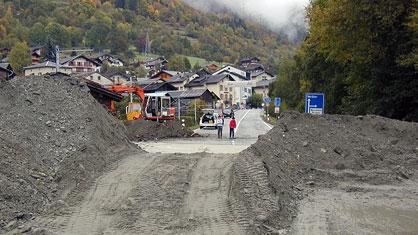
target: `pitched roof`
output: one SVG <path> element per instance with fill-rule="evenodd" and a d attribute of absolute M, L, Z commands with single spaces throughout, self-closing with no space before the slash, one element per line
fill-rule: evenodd
<path fill-rule="evenodd" d="M 166 82 L 160 81 L 154 81 L 154 82 L 144 86 L 142 86 L 144 90 L 145 93 L 152 93 L 159 90 L 163 87 L 166 86 L 167 89 L 164 89 L 168 91 L 176 90 L 177 88 L 170 84 Z"/>
<path fill-rule="evenodd" d="M 231 76 L 228 74 L 218 74 L 216 75 L 209 75 L 201 77 L 199 77 L 191 81 L 190 83 L 186 84 L 187 87 L 191 87 L 202 86 L 206 84 L 214 84 L 218 83 L 224 79 L 227 78 L 230 80 L 233 80 Z"/>
<path fill-rule="evenodd" d="M 200 97 L 206 92 L 208 92 L 212 94 L 208 89 L 202 88 L 200 89 L 196 89 L 180 91 L 171 91 L 167 93 L 171 98 L 176 99 L 180 98 L 187 99 L 199 98 Z"/>
<path fill-rule="evenodd" d="M 186 72 L 184 73 L 179 73 L 170 78 L 167 82 L 172 83 L 181 83 L 185 81 L 190 78 L 193 74 L 194 73 L 190 73 Z"/>
<path fill-rule="evenodd" d="M 126 63 L 123 60 L 116 56 L 109 53 L 101 53 L 97 55 L 92 59 L 102 62 L 104 61 L 100 60 L 100 57 L 105 56 L 111 57 L 115 59 L 121 61 L 119 62 Z"/>
<path fill-rule="evenodd" d="M 23 69 L 27 69 L 44 68 L 55 68 L 57 67 L 56 63 L 49 61 L 45 61 L 45 62 L 29 66 L 23 68 Z M 60 68 L 66 68 L 70 69 L 72 67 L 68 66 L 60 65 Z"/>
<path fill-rule="evenodd" d="M 177 71 L 163 70 L 161 70 L 161 71 L 157 73 L 150 77 L 153 78 L 151 79 L 159 77 L 160 74 L 165 73 L 169 74 L 170 76 L 174 76 L 181 73 L 182 72 Z"/>
<path fill-rule="evenodd" d="M 90 58 L 86 56 L 81 54 L 82 55 L 79 55 L 71 57 L 63 58 L 64 59 L 60 60 L 60 64 L 64 64 L 79 58 L 83 58 L 93 63 L 98 66 L 100 66 L 100 63 L 99 63 L 93 59 Z"/>
<path fill-rule="evenodd" d="M 253 60 L 259 61 L 261 60 L 257 57 L 253 56 L 254 57 L 247 57 L 240 60 L 241 63 L 250 62 Z"/>
<path fill-rule="evenodd" d="M 272 80 L 263 80 L 256 83 L 256 88 L 267 87 L 274 82 L 275 82 L 275 79 L 270 79 Z"/>
<path fill-rule="evenodd" d="M 102 74 L 102 75 L 106 77 L 110 78 L 117 75 L 121 76 L 126 79 L 129 80 L 130 76 L 129 78 L 129 75 L 126 74 L 121 72 L 116 72 L 108 71 Z"/>

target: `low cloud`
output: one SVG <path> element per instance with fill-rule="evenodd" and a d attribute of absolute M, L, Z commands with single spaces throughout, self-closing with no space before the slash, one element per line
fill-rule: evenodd
<path fill-rule="evenodd" d="M 194 7 L 204 11 L 215 11 L 224 8 L 228 9 L 243 17 L 251 18 L 269 27 L 274 30 L 279 31 L 285 34 L 292 40 L 297 40 L 301 33 L 306 32 L 305 13 L 305 7 L 309 4 L 309 0 L 183 0 Z"/>

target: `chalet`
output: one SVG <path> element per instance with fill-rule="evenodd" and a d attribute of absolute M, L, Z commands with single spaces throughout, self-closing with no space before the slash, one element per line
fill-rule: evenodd
<path fill-rule="evenodd" d="M 251 80 L 250 73 L 240 69 L 236 68 L 232 66 L 227 66 L 213 73 L 214 75 L 223 74 L 227 74 L 231 75 L 234 79 L 235 80 Z"/>
<path fill-rule="evenodd" d="M 220 68 L 217 64 L 213 63 L 207 63 L 209 64 L 205 64 L 201 66 L 202 68 L 203 69 L 204 69 L 210 72 L 211 73 L 218 71 Z"/>
<path fill-rule="evenodd" d="M 159 80 L 155 81 L 154 82 L 147 85 L 141 87 L 143 88 L 145 93 L 153 93 L 167 91 L 176 91 L 177 89 L 177 88 L 170 84 L 164 81 Z"/>
<path fill-rule="evenodd" d="M 269 88 L 270 84 L 272 84 L 275 80 L 276 79 L 271 79 L 269 80 L 262 80 L 257 82 L 255 87 L 253 87 L 253 93 L 255 94 L 259 94 L 263 96 L 263 97 L 267 97 L 269 92 Z"/>
<path fill-rule="evenodd" d="M 157 73 L 152 76 L 151 75 L 151 79 L 160 79 L 165 81 L 169 81 L 173 76 L 180 74 L 180 72 L 176 71 L 162 70 L 161 71 Z"/>
<path fill-rule="evenodd" d="M 107 88 L 112 86 L 114 84 L 113 80 L 108 77 L 105 75 L 98 72 L 90 72 L 88 73 L 83 73 L 75 74 L 75 77 L 89 81 L 93 82 L 102 86 L 103 87 Z"/>
<path fill-rule="evenodd" d="M 60 65 L 58 70 L 57 72 L 57 67 L 56 63 L 48 61 L 44 62 L 22 68 L 24 69 L 24 75 L 27 76 L 38 76 L 47 74 L 51 74 L 59 72 L 65 74 L 71 74 L 72 72 L 72 68 L 68 66 L 66 66 Z"/>
<path fill-rule="evenodd" d="M 251 79 L 254 80 L 258 81 L 267 80 L 271 80 L 275 78 L 271 73 L 264 71 L 259 71 L 261 72 L 256 72 L 251 74 Z"/>
<path fill-rule="evenodd" d="M 245 67 L 241 67 L 241 69 L 248 73 L 253 74 L 253 73 L 257 73 L 264 72 L 265 70 L 264 66 L 260 64 L 252 64 Z"/>
<path fill-rule="evenodd" d="M 212 92 L 218 97 L 226 103 L 231 103 L 234 101 L 235 97 L 235 93 L 233 88 L 231 87 L 225 86 L 226 82 L 235 81 L 230 74 L 219 74 L 217 75 L 208 75 L 203 77 L 199 77 L 192 80 L 192 81 L 185 85 L 186 88 L 190 90 L 199 89 L 205 88 Z"/>
<path fill-rule="evenodd" d="M 72 68 L 72 72 L 75 73 L 82 73 L 89 72 L 100 71 L 101 67 L 101 64 L 92 59 L 91 59 L 84 55 L 78 55 L 76 56 L 62 59 L 60 62 L 61 65 L 68 66 Z"/>
<path fill-rule="evenodd" d="M 161 70 L 165 69 L 168 63 L 168 61 L 164 58 L 166 57 L 159 57 L 155 59 L 146 60 L 144 63 L 144 65 L 145 69 L 150 70 L 156 71 L 157 72 Z"/>
<path fill-rule="evenodd" d="M 233 104 L 241 105 L 242 104 L 246 104 L 246 101 L 249 96 L 251 96 L 252 92 L 252 87 L 250 86 L 244 86 L 240 84 L 241 85 L 232 85 L 227 88 L 223 88 L 229 90 L 229 93 L 234 93 L 234 97 Z M 227 66 L 214 73 L 214 75 L 221 74 L 227 74 L 231 76 L 233 80 L 234 81 L 238 83 L 241 82 L 250 81 L 251 79 L 251 73 L 234 67 L 232 66 Z M 220 99 L 223 99 L 222 95 Z"/>
<path fill-rule="evenodd" d="M 44 50 L 43 46 L 37 46 L 35 47 L 31 47 L 30 49 L 31 51 L 32 65 L 39 64 L 41 62 L 41 58 L 43 50 Z"/>
<path fill-rule="evenodd" d="M 128 83 L 130 80 L 130 76 L 125 73 L 119 72 L 107 72 L 103 74 L 103 75 L 108 78 L 112 81 L 114 85 L 122 85 Z"/>
<path fill-rule="evenodd" d="M 9 80 L 15 77 L 16 74 L 15 73 L 13 69 L 10 64 L 6 63 L 0 63 L 0 80 Z"/>
<path fill-rule="evenodd" d="M 94 58 L 93 58 L 95 61 L 103 65 L 105 63 L 106 63 L 111 66 L 117 67 L 121 67 L 125 64 L 123 60 L 113 55 L 109 54 L 101 54 Z"/>
<path fill-rule="evenodd" d="M 181 90 L 179 91 L 185 90 L 185 85 L 195 78 L 200 76 L 196 75 L 198 74 L 189 73 L 185 72 L 187 73 L 181 73 L 177 74 L 170 78 L 167 82 L 171 84 L 177 88 L 177 90 Z"/>
<path fill-rule="evenodd" d="M 220 99 L 216 95 L 207 89 L 203 88 L 199 88 L 201 89 L 186 90 L 180 91 L 171 91 L 167 93 L 172 99 L 173 100 L 172 105 L 173 103 L 173 107 L 180 107 L 180 115 L 184 115 L 187 113 L 188 107 L 194 102 L 192 101 L 201 100 L 205 101 L 207 108 L 215 108 L 216 102 Z"/>
<path fill-rule="evenodd" d="M 252 64 L 260 64 L 261 60 L 257 57 L 248 57 L 246 58 L 242 58 L 244 59 L 240 60 L 239 65 L 241 67 L 247 67 Z"/>

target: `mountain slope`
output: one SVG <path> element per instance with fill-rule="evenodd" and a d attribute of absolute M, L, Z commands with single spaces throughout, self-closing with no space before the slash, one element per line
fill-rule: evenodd
<path fill-rule="evenodd" d="M 285 38 L 249 20 L 244 20 L 230 12 L 209 13 L 201 12 L 178 0 L 161 0 L 157 1 L 143 0 L 117 0 L 111 1 L 89 0 L 73 0 L 69 1 L 55 0 L 41 0 L 9 1 L 0 0 L 0 47 L 12 47 L 16 41 L 26 41 L 30 45 L 36 45 L 45 44 L 49 38 L 62 47 L 90 46 L 99 49 L 110 48 L 113 53 L 122 54 L 127 58 L 132 57 L 134 51 L 144 51 L 148 35 L 151 46 L 151 52 L 168 56 L 175 54 L 182 54 L 201 57 L 210 60 L 224 61 L 233 63 L 243 56 L 258 55 L 267 65 L 275 66 L 278 60 L 291 51 L 294 45 L 286 42 Z"/>

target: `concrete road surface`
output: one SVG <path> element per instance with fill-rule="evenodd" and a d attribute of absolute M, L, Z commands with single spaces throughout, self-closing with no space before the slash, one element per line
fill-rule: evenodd
<path fill-rule="evenodd" d="M 218 139 L 217 130 L 213 128 L 198 129 L 194 131 L 203 137 L 198 138 L 178 139 L 174 139 L 155 142 L 144 142 L 138 143 L 140 147 L 151 153 L 195 153 L 199 152 L 216 153 L 238 153 L 247 148 L 252 144 L 256 142 L 258 138 L 258 136 L 267 133 L 272 127 L 272 126 L 264 122 L 261 117 L 263 115 L 262 110 L 256 109 L 249 110 L 239 110 L 235 112 L 237 126 L 235 135 L 236 139 L 229 139 L 229 123 L 230 119 L 225 119 L 225 124 L 223 130 L 223 139 Z"/>

